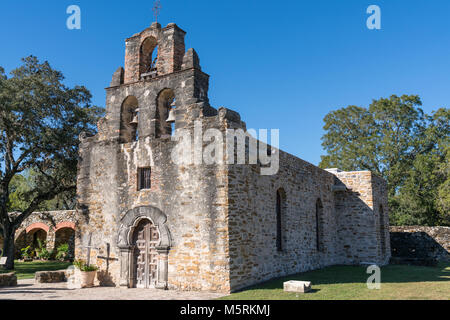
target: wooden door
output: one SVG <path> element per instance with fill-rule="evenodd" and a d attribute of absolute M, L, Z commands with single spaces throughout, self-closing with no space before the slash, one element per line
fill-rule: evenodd
<path fill-rule="evenodd" d="M 134 242 L 136 246 L 135 257 L 135 282 L 137 288 L 154 288 L 157 280 L 157 273 L 158 255 L 156 248 L 159 242 L 159 233 L 157 227 L 153 225 L 150 221 L 145 219 L 139 223 L 135 230 L 134 237 Z"/>

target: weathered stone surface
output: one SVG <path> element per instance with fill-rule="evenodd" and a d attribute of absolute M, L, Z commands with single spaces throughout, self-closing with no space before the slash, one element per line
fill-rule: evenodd
<path fill-rule="evenodd" d="M 299 281 L 288 281 L 283 283 L 285 292 L 304 293 L 311 291 L 311 282 Z"/>
<path fill-rule="evenodd" d="M 38 283 L 53 283 L 66 282 L 67 280 L 66 273 L 65 269 L 60 271 L 46 271 L 36 272 L 35 275 L 35 282 Z"/>
<path fill-rule="evenodd" d="M 0 287 L 10 287 L 17 286 L 17 277 L 15 273 L 14 272 L 12 273 L 0 274 Z"/>

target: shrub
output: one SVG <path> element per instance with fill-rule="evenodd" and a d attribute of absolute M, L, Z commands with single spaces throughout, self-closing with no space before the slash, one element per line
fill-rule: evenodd
<path fill-rule="evenodd" d="M 87 265 L 85 261 L 81 260 L 75 260 L 73 264 L 76 268 L 83 272 L 87 272 L 96 271 L 98 270 L 98 267 L 94 265 Z"/>
<path fill-rule="evenodd" d="M 30 259 L 32 254 L 31 250 L 31 246 L 27 246 L 26 248 L 22 248 L 21 251 L 21 256 L 24 260 L 26 259 Z"/>
<path fill-rule="evenodd" d="M 47 243 L 46 241 L 42 241 L 39 239 L 37 239 L 38 243 L 38 248 L 35 249 L 36 255 L 39 259 L 44 260 L 49 260 L 51 255 L 51 253 L 47 250 L 46 245 L 47 247 Z"/>
<path fill-rule="evenodd" d="M 55 258 L 62 261 L 67 260 L 69 253 L 69 245 L 67 244 L 61 244 L 61 245 L 57 247 L 57 252 Z"/>

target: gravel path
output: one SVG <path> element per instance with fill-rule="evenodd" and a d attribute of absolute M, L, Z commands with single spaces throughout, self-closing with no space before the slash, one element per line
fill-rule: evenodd
<path fill-rule="evenodd" d="M 35 284 L 33 280 L 18 280 L 18 287 L 0 288 L 0 300 L 212 300 L 224 296 L 224 294 L 203 292 L 186 292 L 167 290 L 145 289 L 127 289 L 107 287 L 97 287 L 86 289 L 78 289 L 72 290 L 68 289 L 66 283 L 46 284 Z"/>

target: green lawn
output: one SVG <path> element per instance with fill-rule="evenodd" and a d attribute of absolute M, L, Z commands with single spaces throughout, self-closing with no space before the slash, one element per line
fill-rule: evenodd
<path fill-rule="evenodd" d="M 439 299 L 450 300 L 450 263 L 442 263 L 437 267 L 426 267 L 399 265 L 389 265 L 381 269 L 381 290 L 368 290 L 366 282 L 370 275 L 366 273 L 366 268 L 357 266 L 334 266 L 319 270 L 302 273 L 297 275 L 273 280 L 223 298 L 221 300 L 379 300 L 383 299 L 396 300 L 435 300 Z M 283 282 L 291 280 L 311 281 L 313 292 L 304 294 L 289 293 L 283 292 Z"/>
<path fill-rule="evenodd" d="M 61 270 L 65 269 L 73 263 L 68 262 L 52 261 L 41 261 L 25 262 L 21 262 L 15 261 L 15 270 L 18 280 L 27 279 L 33 279 L 35 276 L 35 272 L 42 271 L 54 271 Z M 11 271 L 5 271 L 0 268 L 0 273 L 6 273 Z"/>

